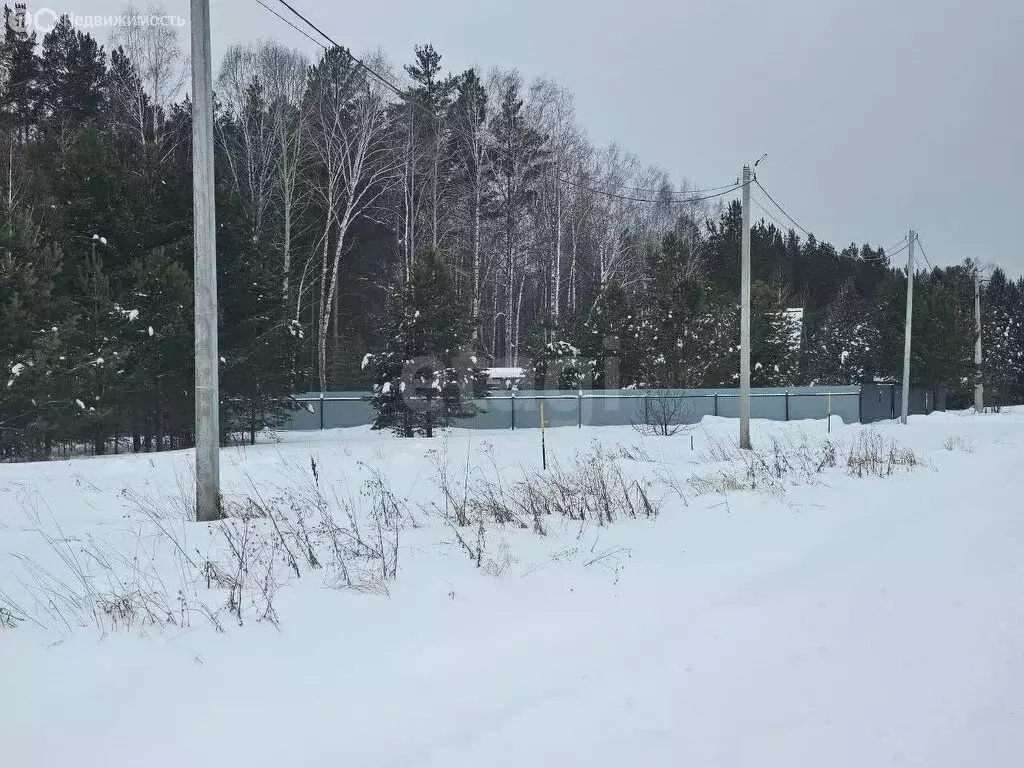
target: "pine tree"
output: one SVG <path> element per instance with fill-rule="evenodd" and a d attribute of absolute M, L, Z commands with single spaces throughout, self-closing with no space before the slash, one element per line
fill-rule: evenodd
<path fill-rule="evenodd" d="M 4 37 L 0 54 L 0 63 L 4 76 L 3 88 L 0 92 L 0 113 L 8 130 L 23 142 L 27 142 L 32 128 L 38 120 L 41 104 L 40 61 L 36 54 L 37 38 L 35 32 L 27 32 L 24 8 L 14 11 L 4 5 Z"/>
<path fill-rule="evenodd" d="M 417 434 L 432 438 L 435 427 L 448 426 L 452 418 L 472 415 L 474 411 L 468 396 L 482 393 L 484 379 L 475 359 L 462 353 L 464 343 L 470 338 L 471 322 L 456 296 L 449 272 L 437 250 L 428 250 L 416 261 L 411 279 L 403 290 L 392 297 L 392 332 L 386 350 L 366 355 L 364 366 L 371 366 L 375 380 L 373 402 L 377 414 L 374 429 L 391 428 L 400 436 L 411 437 Z"/>
<path fill-rule="evenodd" d="M 253 444 L 260 429 L 278 427 L 292 408 L 291 396 L 305 375 L 298 355 L 305 333 L 300 323 L 289 318 L 290 308 L 285 305 L 280 289 L 280 278 L 271 260 L 273 255 L 254 241 L 252 223 L 243 213 L 240 201 L 225 182 L 220 185 L 218 213 L 218 281 L 221 331 L 220 340 L 223 436 L 242 433 Z"/>
<path fill-rule="evenodd" d="M 812 333 L 807 352 L 808 379 L 811 385 L 850 385 L 870 380 L 874 371 L 874 361 L 880 336 L 868 317 L 866 304 L 856 290 L 852 281 L 846 281 L 832 304 L 826 310 L 824 322 Z"/>
<path fill-rule="evenodd" d="M 982 320 L 983 378 L 986 404 L 1005 405 L 1024 402 L 1024 282 L 1010 282 L 1002 270 L 997 268 L 993 272 L 986 284 L 982 298 Z"/>
<path fill-rule="evenodd" d="M 105 104 L 107 79 L 106 56 L 103 48 L 89 35 L 74 29 L 67 15 L 60 18 L 54 28 L 44 36 L 42 44 L 41 74 L 42 102 L 47 121 L 57 133 L 64 134 L 71 127 L 77 128 L 99 116 Z"/>
<path fill-rule="evenodd" d="M 752 285 L 751 300 L 751 386 L 789 386 L 795 384 L 799 375 L 800 341 L 800 329 L 793 317 L 788 312 L 783 290 L 780 285 L 757 281 Z"/>
<path fill-rule="evenodd" d="M 668 234 L 660 247 L 652 250 L 648 256 L 649 286 L 645 296 L 645 307 L 638 313 L 632 337 L 638 350 L 635 385 L 656 388 L 689 388 L 730 383 L 719 380 L 738 358 L 734 334 L 738 337 L 736 304 L 711 285 L 688 275 L 682 264 L 686 257 L 684 245 L 676 234 Z"/>

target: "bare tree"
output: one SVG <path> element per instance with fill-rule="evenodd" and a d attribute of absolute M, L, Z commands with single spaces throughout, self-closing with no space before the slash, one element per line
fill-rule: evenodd
<path fill-rule="evenodd" d="M 578 155 L 578 148 L 581 137 L 575 122 L 574 100 L 571 93 L 550 80 L 538 79 L 531 85 L 529 110 L 531 120 L 548 138 L 548 145 L 551 156 L 551 169 L 545 185 L 550 227 L 550 243 L 546 245 L 548 252 L 546 302 L 552 317 L 556 322 L 560 314 L 563 266 L 563 240 L 565 201 L 566 193 L 561 174 L 571 169 Z"/>
<path fill-rule="evenodd" d="M 670 437 L 688 428 L 692 411 L 684 391 L 666 391 L 650 393 L 639 399 L 633 424 L 634 429 L 645 435 Z"/>
<path fill-rule="evenodd" d="M 326 343 L 342 258 L 350 246 L 349 231 L 354 221 L 365 215 L 395 181 L 397 166 L 387 140 L 391 127 L 390 108 L 385 87 L 354 62 L 346 51 L 335 47 L 327 52 L 312 70 L 306 101 L 306 118 L 310 144 L 314 149 L 319 172 L 313 188 L 321 209 L 320 233 L 317 246 L 321 258 L 320 291 L 317 345 L 321 388 L 327 386 Z M 369 67 L 379 72 L 386 69 L 384 59 L 378 55 L 368 60 Z"/>
<path fill-rule="evenodd" d="M 176 27 L 168 24 L 133 24 L 116 25 L 111 36 L 111 44 L 121 48 L 134 66 L 136 77 L 132 78 L 122 71 L 115 73 L 115 98 L 120 99 L 129 109 L 125 112 L 135 117 L 141 142 L 145 145 L 148 130 L 153 142 L 158 145 L 162 144 L 166 116 L 184 88 L 189 70 L 189 57 L 184 54 L 181 48 Z M 124 8 L 123 15 L 136 18 L 144 16 L 165 17 L 167 12 L 158 4 L 152 4 L 143 15 L 135 6 L 129 5 Z"/>
<path fill-rule="evenodd" d="M 275 111 L 268 105 L 259 71 L 256 48 L 249 46 L 231 45 L 226 52 L 217 82 L 220 100 L 226 113 L 216 124 L 218 138 L 224 147 L 233 186 L 243 203 L 252 230 L 251 235 L 254 242 L 259 242 L 276 191 L 277 153 Z"/>
<path fill-rule="evenodd" d="M 457 157 L 464 174 L 464 192 L 469 234 L 469 269 L 471 273 L 471 309 L 473 321 L 473 342 L 478 341 L 481 333 L 482 247 L 482 225 L 485 185 L 489 172 L 488 134 L 487 130 L 488 108 L 487 92 L 474 70 L 469 70 L 459 79 L 458 96 L 453 107 L 453 131 Z"/>
<path fill-rule="evenodd" d="M 270 40 L 251 45 L 230 47 L 225 55 L 218 80 L 218 94 L 230 119 L 226 131 L 223 120 L 218 125 L 220 138 L 225 145 L 233 184 L 245 203 L 253 229 L 253 239 L 262 240 L 267 227 L 273 225 L 276 231 L 274 240 L 281 253 L 282 291 L 288 300 L 295 222 L 305 202 L 306 196 L 300 182 L 305 159 L 302 102 L 305 91 L 309 63 L 301 52 L 284 47 Z M 278 213 L 277 221 L 268 222 L 269 213 Z"/>
<path fill-rule="evenodd" d="M 526 261 L 527 247 L 533 234 L 538 189 L 548 165 L 546 138 L 527 119 L 520 94 L 521 83 L 518 73 L 493 74 L 494 89 L 501 95 L 500 103 L 489 124 L 492 136 L 491 155 L 492 170 L 489 198 L 493 213 L 500 224 L 504 266 L 501 289 L 504 296 L 505 342 L 506 357 L 514 364 L 518 362 L 523 298 L 529 266 Z"/>

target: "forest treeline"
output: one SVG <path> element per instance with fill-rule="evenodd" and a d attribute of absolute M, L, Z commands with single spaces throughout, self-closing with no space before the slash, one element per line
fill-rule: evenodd
<path fill-rule="evenodd" d="M 575 119 L 572 94 L 549 79 L 526 82 L 516 71 L 448 71 L 432 45 L 417 46 L 405 65 L 394 66 L 377 53 L 362 60 L 385 80 L 372 75 L 341 47 L 312 59 L 278 42 L 232 45 L 216 72 L 216 208 L 223 439 L 273 426 L 292 405 L 289 395 L 310 390 L 389 388 L 403 359 L 430 354 L 448 364 L 457 347 L 471 350 L 476 368 L 500 364 L 543 370 L 557 359 L 565 387 L 586 375 L 599 387 L 610 338 L 618 347 L 620 386 L 730 386 L 737 380 L 741 211 L 732 179 L 710 179 L 710 194 L 641 161 L 620 145 L 596 146 Z M 163 450 L 192 444 L 193 378 L 191 135 L 187 59 L 173 26 L 122 26 L 102 42 L 63 18 L 41 38 L 7 23 L 0 51 L 0 188 L 0 455 L 10 458 L 49 457 L 66 450 Z M 752 230 L 754 385 L 842 384 L 901 376 L 906 243 L 834 246 L 782 226 L 780 214 L 755 218 Z M 915 270 L 913 383 L 947 389 L 955 406 L 973 386 L 973 253 L 958 266 Z M 988 269 L 983 294 L 985 381 L 995 402 L 1019 401 L 1024 393 L 1024 283 Z M 803 308 L 801 324 L 784 309 Z"/>

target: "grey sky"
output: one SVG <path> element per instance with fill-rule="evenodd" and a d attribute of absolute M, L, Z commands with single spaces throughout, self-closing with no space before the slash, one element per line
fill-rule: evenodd
<path fill-rule="evenodd" d="M 1024 274 L 1024 245 L 1020 242 L 1024 168 L 1024 52 L 1024 2 L 1013 0 L 780 0 L 765 2 L 725 0 L 521 0 L 381 0 L 372 3 L 331 0 L 297 0 L 292 4 L 355 52 L 379 47 L 398 65 L 410 61 L 414 43 L 433 42 L 454 72 L 472 65 L 518 67 L 526 76 L 547 75 L 575 93 L 579 122 L 597 144 L 616 140 L 646 161 L 702 186 L 716 186 L 736 178 L 744 162 L 769 154 L 758 175 L 769 191 L 805 228 L 841 247 L 853 240 L 885 245 L 898 241 L 911 226 L 918 230 L 932 263 L 955 263 L 968 256 L 999 263 L 1013 275 Z M 212 0 L 213 44 L 216 55 L 234 41 L 271 37 L 313 53 L 314 46 L 250 0 Z M 123 7 L 117 0 L 74 0 L 73 13 L 112 13 Z M 164 0 L 166 11 L 188 17 L 188 0 Z"/>

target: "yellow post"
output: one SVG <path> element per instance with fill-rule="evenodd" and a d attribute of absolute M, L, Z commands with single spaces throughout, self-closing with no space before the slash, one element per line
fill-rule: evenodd
<path fill-rule="evenodd" d="M 544 401 L 540 400 L 540 425 L 542 440 L 542 465 L 544 470 L 546 470 L 546 454 L 545 431 L 544 406 Z"/>

